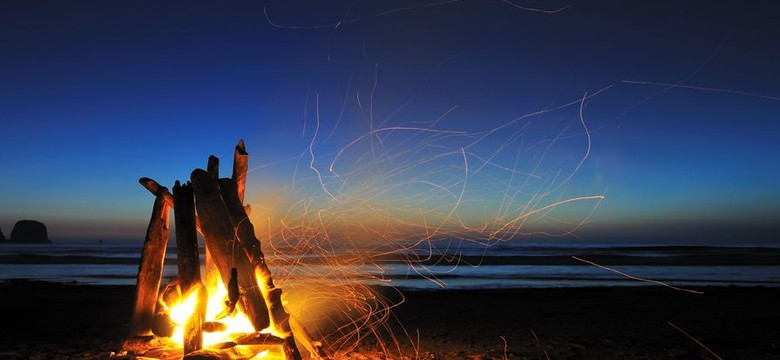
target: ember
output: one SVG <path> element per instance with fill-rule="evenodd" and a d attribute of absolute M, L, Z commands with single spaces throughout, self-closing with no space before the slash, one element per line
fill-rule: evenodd
<path fill-rule="evenodd" d="M 235 148 L 232 178 L 218 178 L 219 160 L 213 156 L 209 158 L 207 170 L 195 169 L 191 175 L 191 181 L 184 184 L 177 181 L 172 192 L 149 178 L 141 178 L 140 183 L 156 196 L 138 272 L 135 307 L 132 320 L 130 338 L 122 345 L 126 356 L 167 359 L 253 359 L 277 356 L 287 359 L 302 359 L 295 339 L 310 352 L 312 358 L 328 358 L 319 342 L 314 340 L 300 322 L 292 318 L 284 308 L 281 289 L 276 287 L 248 215 L 249 208 L 243 205 L 248 156 L 242 139 Z M 162 271 L 169 234 L 169 209 L 174 209 L 176 233 L 178 276 L 161 290 Z M 198 231 L 203 235 L 206 250 L 205 283 L 201 280 L 201 270 L 197 236 Z"/>

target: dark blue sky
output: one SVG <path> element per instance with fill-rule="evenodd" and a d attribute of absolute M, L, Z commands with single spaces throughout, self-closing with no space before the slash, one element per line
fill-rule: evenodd
<path fill-rule="evenodd" d="M 445 2 L 397 1 L 308 2 L 288 1 L 205 2 L 7 1 L 0 2 L 0 170 L 0 226 L 7 235 L 16 219 L 31 218 L 48 222 L 52 237 L 141 238 L 153 199 L 135 180 L 146 175 L 167 185 L 186 177 L 212 153 L 228 164 L 236 140 L 246 139 L 251 156 L 249 199 L 268 212 L 284 213 L 298 199 L 349 199 L 362 196 L 392 202 L 409 195 L 406 204 L 387 207 L 447 208 L 447 199 L 417 186 L 431 183 L 463 197 L 457 214 L 472 225 L 502 216 L 510 219 L 529 201 L 533 208 L 577 196 L 607 195 L 591 215 L 593 200 L 560 207 L 538 226 L 555 228 L 558 220 L 591 222 L 577 232 L 587 239 L 711 240 L 737 243 L 771 239 L 780 218 L 780 168 L 778 164 L 780 119 L 780 7 L 772 2 L 622 1 L 460 1 Z M 533 8 L 564 9 L 551 14 L 517 7 Z M 309 168 L 312 154 L 323 181 Z"/>

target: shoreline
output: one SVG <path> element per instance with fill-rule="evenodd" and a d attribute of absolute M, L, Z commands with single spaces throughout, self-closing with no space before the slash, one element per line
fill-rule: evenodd
<path fill-rule="evenodd" d="M 401 255 L 388 255 L 374 258 L 378 264 L 404 264 L 410 262 L 421 265 L 437 265 L 452 266 L 458 264 L 471 266 L 480 265 L 549 265 L 590 266 L 574 257 L 575 255 L 606 266 L 619 266 L 623 265 L 644 266 L 780 266 L 780 250 L 768 248 L 762 251 L 756 250 L 741 252 L 722 253 L 716 252 L 704 254 L 684 255 L 655 255 L 581 254 L 573 250 L 570 255 L 460 255 L 456 257 L 438 256 L 418 261 Z M 138 264 L 138 255 L 121 257 L 113 256 L 42 254 L 31 252 L 21 252 L 14 254 L 0 254 L 0 264 L 30 265 L 69 264 L 95 264 L 128 265 Z M 322 258 L 300 258 L 298 262 L 309 265 L 319 265 L 327 263 Z M 175 258 L 169 256 L 164 260 L 166 265 L 176 265 Z"/>
<path fill-rule="evenodd" d="M 752 287 L 699 287 L 703 295 L 685 293 L 665 288 L 649 287 L 610 287 L 480 290 L 412 290 L 403 292 L 404 302 L 393 311 L 393 319 L 386 324 L 399 341 L 384 344 L 391 358 L 464 359 L 580 359 L 714 359 L 710 353 L 680 331 L 686 332 L 723 358 L 780 359 L 780 312 L 776 304 L 780 303 L 780 288 Z M 9 331 L 0 339 L 0 359 L 106 359 L 111 351 L 118 351 L 127 334 L 134 293 L 133 286 L 100 286 L 24 281 L 0 282 L 0 305 Z M 346 359 L 383 359 L 382 343 L 366 337 Z M 390 297 L 399 296 L 396 292 L 377 290 Z M 385 329 L 379 334 L 386 339 L 391 338 Z"/>

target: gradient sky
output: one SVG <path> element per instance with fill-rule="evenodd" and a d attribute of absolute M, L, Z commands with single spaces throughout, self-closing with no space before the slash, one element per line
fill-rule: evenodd
<path fill-rule="evenodd" d="M 734 243 L 770 240 L 780 229 L 780 67 L 780 6 L 774 2 L 618 1 L 233 1 L 0 1 L 0 227 L 7 236 L 16 220 L 29 218 L 46 221 L 52 238 L 142 239 L 153 198 L 136 181 L 146 175 L 170 186 L 215 153 L 228 165 L 235 141 L 245 138 L 251 157 L 249 194 L 252 201 L 282 193 L 307 194 L 320 189 L 299 185 L 311 180 L 309 144 L 317 157 L 315 167 L 325 174 L 339 150 L 378 127 L 430 127 L 430 121 L 443 117 L 432 129 L 477 134 L 502 129 L 471 148 L 472 137 L 439 138 L 396 132 L 368 137 L 348 149 L 341 163 L 362 185 L 383 186 L 361 164 L 359 153 L 379 149 L 399 167 L 434 149 L 469 149 L 469 165 L 479 165 L 479 156 L 495 154 L 492 162 L 524 172 L 545 157 L 537 172 L 547 181 L 576 169 L 589 144 L 578 115 L 582 96 L 597 94 L 583 102 L 583 117 L 591 139 L 591 152 L 574 177 L 560 187 L 557 198 L 606 194 L 580 235 L 593 240 L 633 238 L 654 241 L 725 241 Z M 487 203 L 500 203 L 502 183 L 485 170 L 469 179 L 469 192 L 481 200 L 463 208 L 476 222 Z M 386 182 L 437 178 L 447 183 L 450 173 L 432 173 L 430 168 L 416 167 Z M 512 122 L 519 117 L 545 109 L 554 109 L 570 102 L 574 105 Z M 340 177 L 330 190 L 355 191 Z M 534 11 L 535 7 L 564 10 L 553 13 Z M 414 192 L 410 186 L 396 190 Z"/>

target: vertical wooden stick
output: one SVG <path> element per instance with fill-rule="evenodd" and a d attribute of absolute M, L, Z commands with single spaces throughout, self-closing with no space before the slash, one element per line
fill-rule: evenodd
<path fill-rule="evenodd" d="M 172 198 L 167 188 L 161 186 L 153 180 L 148 178 L 140 178 L 139 182 L 156 196 L 149 225 L 147 230 L 137 277 L 134 311 L 130 327 L 130 336 L 145 336 L 152 335 L 151 328 L 151 323 L 154 313 L 161 281 L 165 255 L 169 234 L 169 210 L 172 205 Z"/>
<path fill-rule="evenodd" d="M 196 200 L 196 206 L 207 248 L 220 274 L 224 284 L 229 284 L 231 269 L 236 267 L 238 274 L 237 278 L 241 293 L 239 305 L 247 315 L 257 331 L 267 328 L 270 324 L 268 310 L 264 299 L 257 282 L 253 266 L 244 252 L 235 235 L 235 228 L 219 190 L 209 174 L 201 169 L 197 169 L 192 172 L 191 179 Z"/>
<path fill-rule="evenodd" d="M 239 201 L 243 203 L 245 194 L 246 180 L 248 165 L 248 156 L 243 139 L 241 139 L 236 146 L 234 152 L 234 160 L 232 178 L 237 183 Z"/>
<path fill-rule="evenodd" d="M 245 209 L 241 204 L 237 190 L 237 185 L 234 180 L 227 178 L 221 178 L 219 183 L 221 194 L 232 222 L 236 225 L 236 235 L 240 243 L 242 248 L 260 276 L 260 281 L 265 292 L 275 287 L 273 281 L 269 268 L 265 262 L 264 255 L 261 249 L 261 245 L 254 232 L 254 227 L 249 219 Z"/>
<path fill-rule="evenodd" d="M 297 335 L 297 340 L 307 349 L 313 358 L 326 359 L 330 359 L 324 350 L 320 341 L 316 341 L 305 327 L 296 317 L 290 316 L 289 321 L 292 332 Z"/>
<path fill-rule="evenodd" d="M 191 185 L 187 183 L 182 185 L 177 180 L 173 188 L 174 209 L 176 230 L 178 276 L 183 297 L 191 296 L 195 291 L 197 298 L 197 306 L 184 324 L 184 337 L 183 342 L 185 354 L 198 350 L 202 348 L 203 334 L 201 326 L 204 321 L 207 301 L 207 295 L 201 281 L 196 225 L 194 196 Z"/>
<path fill-rule="evenodd" d="M 301 356 L 295 342 L 294 335 L 289 322 L 290 315 L 285 311 L 281 299 L 282 290 L 275 287 L 270 271 L 265 261 L 260 244 L 254 233 L 254 228 L 247 215 L 239 199 L 236 182 L 232 179 L 222 178 L 219 183 L 223 198 L 233 223 L 236 224 L 236 234 L 243 249 L 255 268 L 256 272 L 260 277 L 260 281 L 266 296 L 272 322 L 277 331 L 281 332 L 284 339 L 283 345 L 286 359 L 291 360 L 300 360 Z"/>
<path fill-rule="evenodd" d="M 216 279 L 218 278 L 213 275 L 219 274 L 217 268 L 213 261 L 213 257 L 208 250 L 208 247 L 206 247 L 205 261 L 206 269 L 206 280 L 208 288 L 212 288 L 218 286 Z M 219 160 L 215 155 L 210 155 L 208 159 L 207 168 L 207 172 L 211 177 L 214 182 L 217 182 L 219 177 Z M 199 231 L 201 234 L 203 233 L 199 226 Z M 214 273 L 215 270 L 217 273 Z"/>
<path fill-rule="evenodd" d="M 267 294 L 270 309 L 271 319 L 277 331 L 282 332 L 281 336 L 284 340 L 283 345 L 286 360 L 301 360 L 302 358 L 296 345 L 294 336 L 289 323 L 290 316 L 284 309 L 281 298 L 282 290 L 278 288 L 272 288 Z"/>
<path fill-rule="evenodd" d="M 212 178 L 215 182 L 218 180 L 219 176 L 219 158 L 213 155 L 210 155 L 208 159 L 207 167 L 207 171 Z"/>

